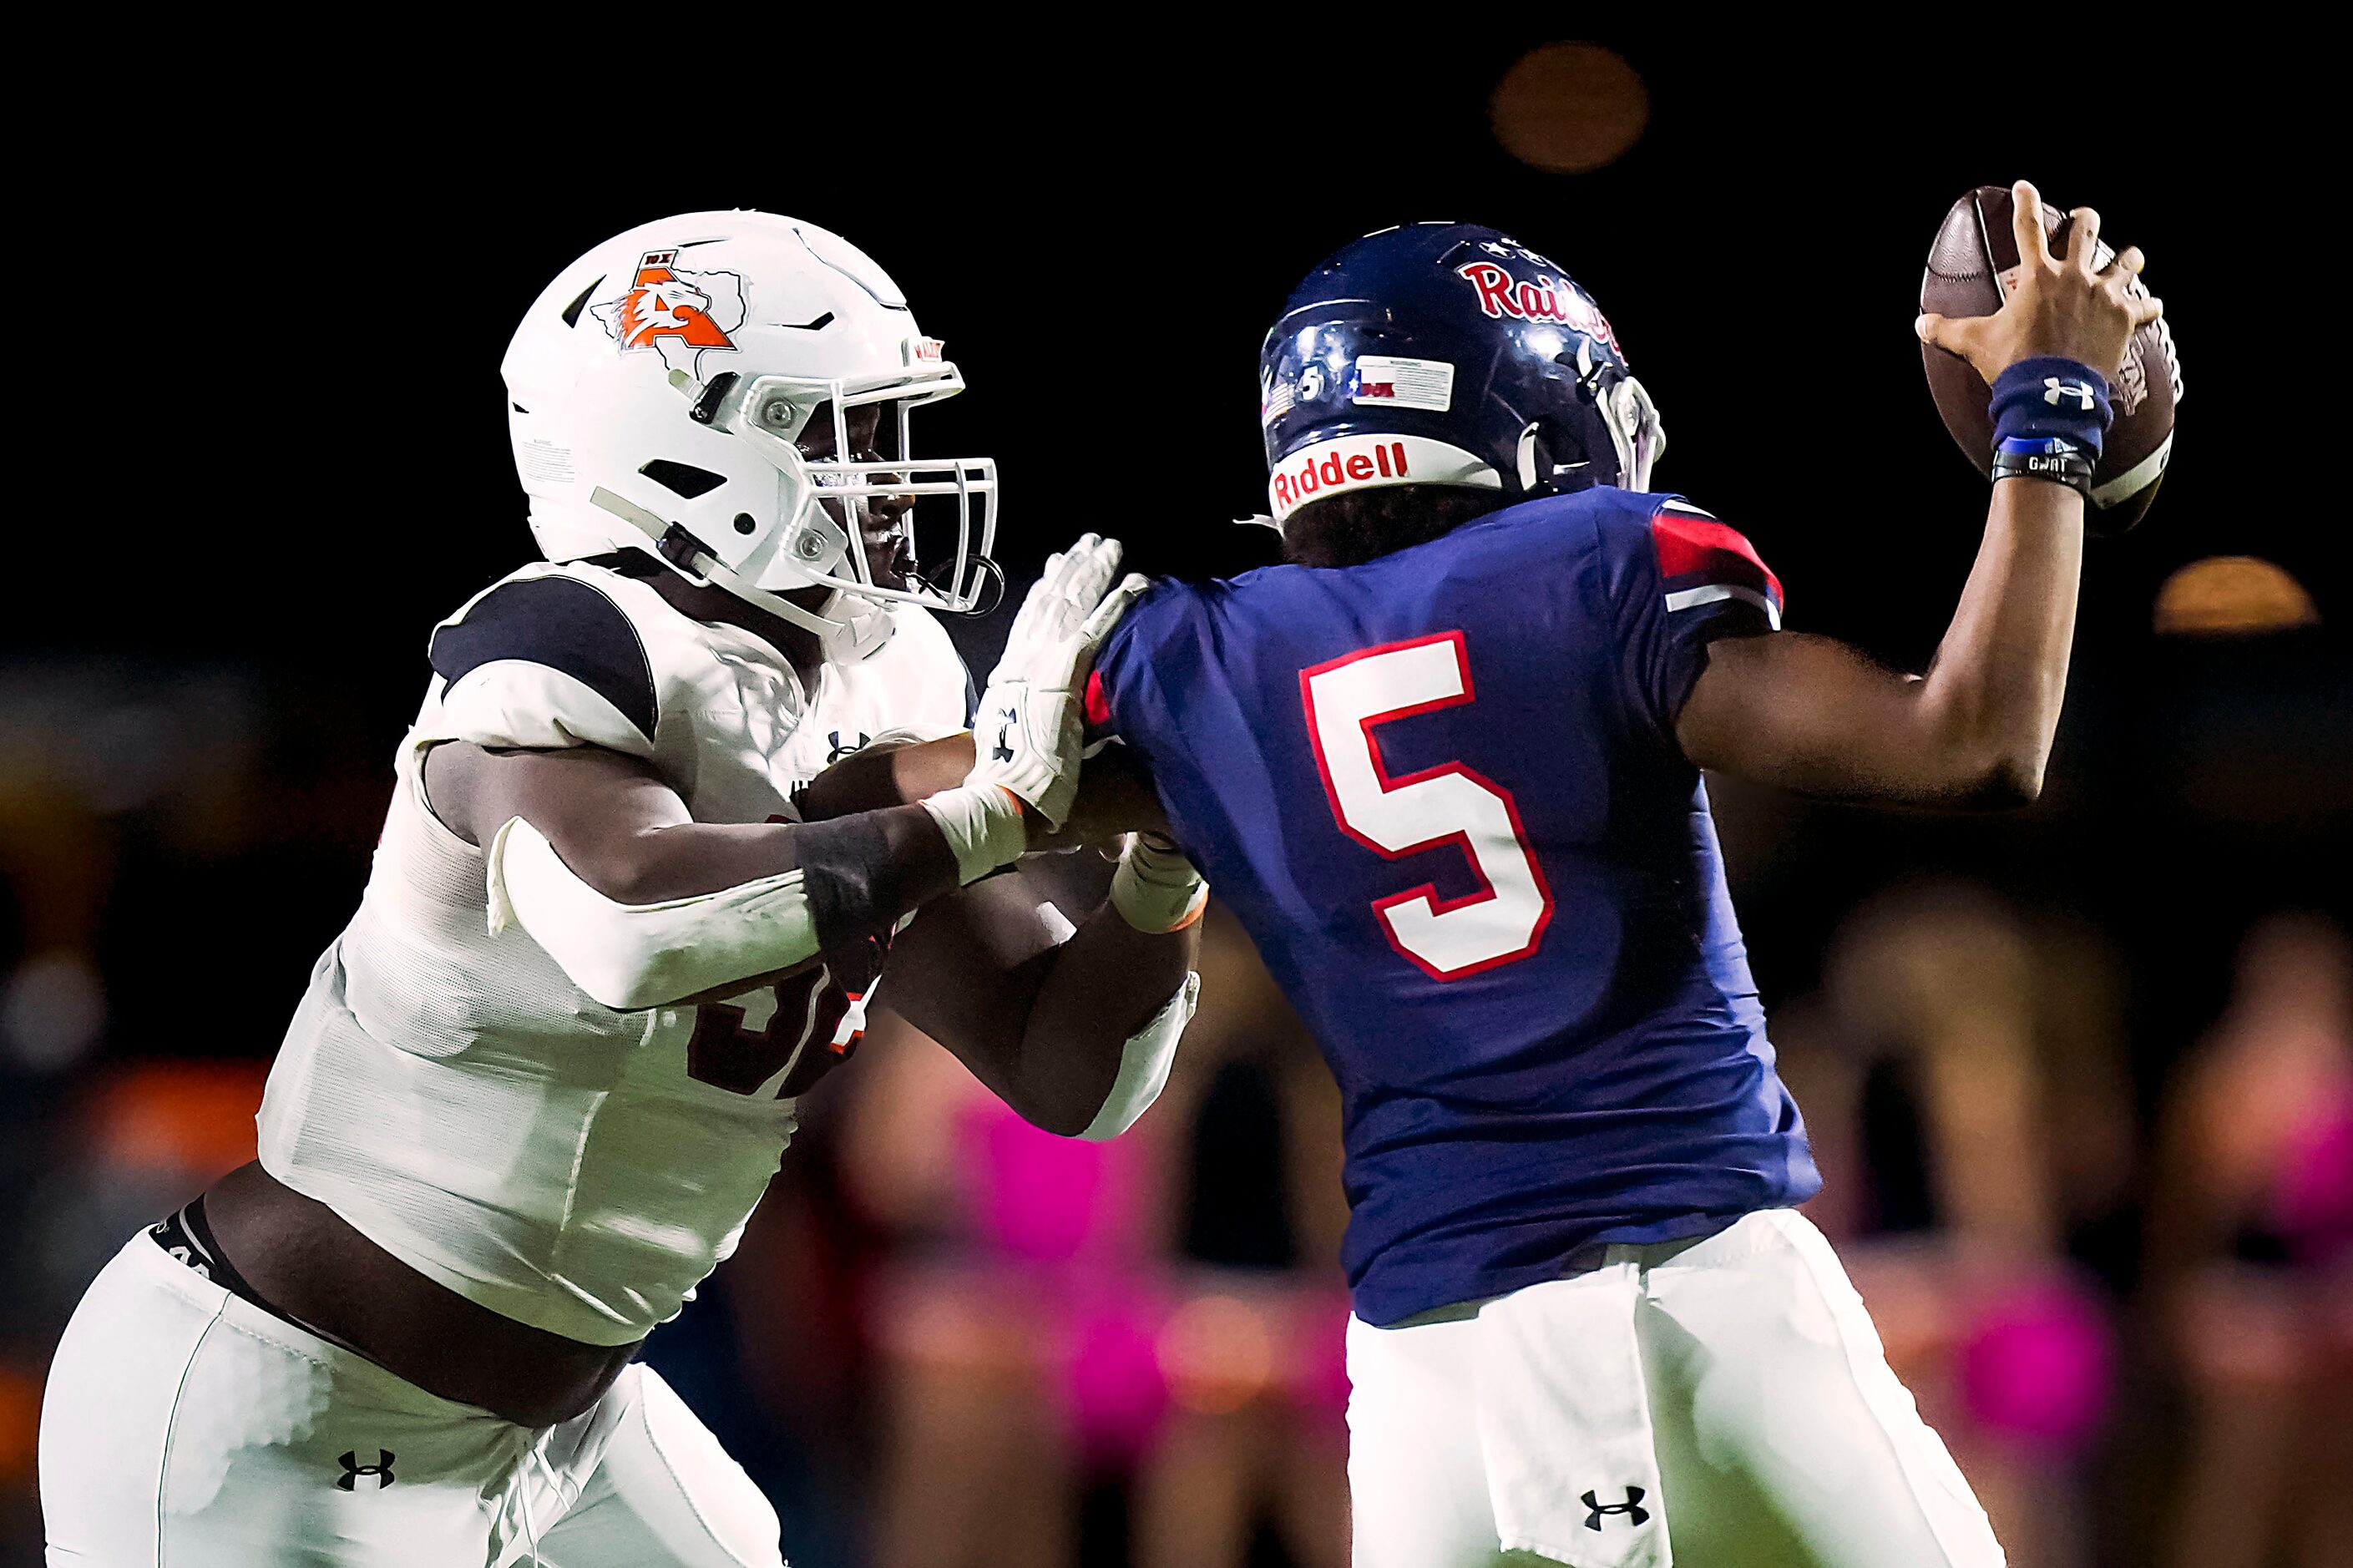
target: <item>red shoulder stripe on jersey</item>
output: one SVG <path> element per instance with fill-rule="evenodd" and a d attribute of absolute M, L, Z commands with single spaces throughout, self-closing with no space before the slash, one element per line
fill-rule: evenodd
<path fill-rule="evenodd" d="M 1090 672 L 1084 694 L 1084 718 L 1087 725 L 1098 731 L 1108 731 L 1112 724 L 1112 713 L 1100 669 Z"/>
<path fill-rule="evenodd" d="M 1730 526 L 1692 512 L 1663 506 L 1651 521 L 1652 537 L 1662 577 L 1677 577 L 1695 574 L 1748 581 L 1760 574 L 1768 592 L 1777 602 L 1782 598 L 1781 584 L 1747 540 Z"/>

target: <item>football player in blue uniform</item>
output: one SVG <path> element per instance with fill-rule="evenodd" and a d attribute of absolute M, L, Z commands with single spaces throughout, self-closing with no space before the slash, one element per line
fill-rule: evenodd
<path fill-rule="evenodd" d="M 1295 290 L 1261 352 L 1262 427 L 1287 563 L 1205 586 L 1159 584 L 1105 641 L 1088 688 L 1089 721 L 1148 766 L 1171 837 L 1227 901 L 1319 1041 L 1345 1095 L 1355 1562 L 1362 1568 L 1456 1568 L 1512 1550 L 1582 1568 L 1799 1563 L 1864 1568 L 1999 1564 L 2002 1553 L 1964 1479 L 1888 1368 L 1873 1326 L 1821 1235 L 1794 1210 L 1820 1186 L 1799 1110 L 1779 1080 L 1726 886 L 1702 769 L 1825 795 L 1968 807 L 2021 805 L 2037 794 L 2065 685 L 2089 478 L 2109 416 L 2104 375 L 2158 304 L 2132 290 L 2138 251 L 2094 269 L 2097 215 L 2081 209 L 2064 258 L 2021 222 L 2022 275 L 1999 314 L 1968 321 L 1923 318 L 1923 339 L 1966 356 L 1991 385 L 1999 450 L 1983 545 L 1951 626 L 1926 676 L 1894 675 L 1833 640 L 1780 630 L 1781 585 L 1740 533 L 1649 480 L 1662 425 L 1599 309 L 1556 264 L 1494 229 L 1449 223 L 1384 230 L 1334 254 Z"/>

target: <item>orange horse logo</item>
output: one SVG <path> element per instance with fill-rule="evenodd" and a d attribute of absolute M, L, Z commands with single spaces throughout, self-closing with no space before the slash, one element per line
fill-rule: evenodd
<path fill-rule="evenodd" d="M 659 353 L 666 367 L 695 374 L 703 351 L 735 348 L 728 333 L 741 327 L 745 315 L 741 276 L 730 271 L 691 272 L 675 267 L 676 249 L 652 250 L 642 255 L 630 288 L 618 298 L 592 305 L 589 310 L 625 352 L 650 348 Z"/>

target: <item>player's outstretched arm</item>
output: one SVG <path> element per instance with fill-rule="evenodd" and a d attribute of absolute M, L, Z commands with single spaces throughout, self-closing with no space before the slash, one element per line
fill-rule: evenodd
<path fill-rule="evenodd" d="M 1984 541 L 1952 622 L 1926 676 L 1898 676 L 1830 638 L 1788 634 L 1717 641 L 1676 722 L 1677 741 L 1694 763 L 1781 787 L 1829 796 L 1968 806 L 2022 805 L 2038 795 L 2063 696 L 2075 613 L 2084 531 L 2084 497 L 2070 482 L 2023 473 L 1994 482 Z M 2134 299 L 2126 286 L 2144 264 L 2138 247 L 2127 247 L 2105 269 L 2093 268 L 2099 215 L 2079 207 L 2064 258 L 2050 257 L 2039 223 L 2040 199 L 2023 182 L 2013 192 L 2022 267 L 2019 283 L 1996 315 L 1965 320 L 1922 317 L 1923 340 L 1965 356 L 1994 389 L 1998 427 L 2030 417 L 2049 393 L 2105 406 L 2105 382 L 2094 367 L 2119 363 L 2132 331 L 2162 311 L 2155 298 Z"/>
<path fill-rule="evenodd" d="M 963 781 L 975 760 L 974 735 L 965 731 L 934 741 L 883 742 L 867 746 L 835 763 L 799 793 L 803 816 L 814 820 L 917 802 Z M 1096 754 L 1084 767 L 1068 820 L 1044 847 L 1114 843 L 1128 833 L 1169 834 L 1166 814 L 1147 773 L 1126 747 L 1112 746 Z"/>
<path fill-rule="evenodd" d="M 623 1011 L 737 992 L 880 928 L 959 885 L 958 858 L 938 823 L 919 805 L 876 811 L 823 825 L 695 823 L 681 796 L 643 761 L 592 745 L 549 752 L 496 752 L 455 742 L 437 747 L 426 757 L 426 789 L 436 816 L 459 836 L 491 851 L 494 919 L 511 915 L 596 1001 Z M 1008 852 L 1021 852 L 1018 828 Z"/>
<path fill-rule="evenodd" d="M 987 696 L 993 737 L 960 784 L 912 804 L 806 824 L 696 823 L 675 791 L 647 763 L 594 745 L 541 752 L 491 750 L 463 742 L 441 744 L 426 756 L 424 784 L 436 816 L 485 851 L 492 930 L 519 922 L 590 997 L 626 1011 L 740 991 L 842 945 L 882 934 L 913 908 L 1010 865 L 1026 851 L 1031 821 L 1050 832 L 1068 817 L 1076 788 L 1082 740 L 1078 689 L 1092 653 L 1132 600 L 1140 580 L 1113 588 L 1120 546 L 1091 534 L 1054 558 L 1025 603 Z"/>

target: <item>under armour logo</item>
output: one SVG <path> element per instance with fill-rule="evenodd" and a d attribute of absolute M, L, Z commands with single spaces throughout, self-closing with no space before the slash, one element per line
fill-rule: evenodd
<path fill-rule="evenodd" d="M 2076 382 L 2065 382 L 2055 376 L 2045 378 L 2044 401 L 2056 406 L 2065 399 L 2078 399 L 2080 410 L 2088 413 L 2094 407 L 2094 397 L 2088 385 Z"/>
<path fill-rule="evenodd" d="M 991 760 L 997 762 L 1011 762 L 1014 757 L 1014 752 L 1008 742 L 1010 731 L 1018 721 L 1018 714 L 1015 709 L 1007 708 L 1000 710 L 999 716 L 1001 721 L 998 733 L 991 752 Z"/>
<path fill-rule="evenodd" d="M 828 739 L 830 749 L 826 762 L 828 766 L 869 744 L 871 737 L 860 731 L 853 742 L 844 744 L 841 731 L 837 730 L 830 732 Z"/>
<path fill-rule="evenodd" d="M 375 1478 L 377 1489 L 381 1490 L 393 1483 L 396 1478 L 392 1467 L 396 1457 L 391 1451 L 379 1449 L 378 1462 L 364 1466 L 358 1464 L 356 1451 L 347 1451 L 339 1458 L 344 1473 L 334 1482 L 338 1488 L 348 1492 L 354 1491 L 358 1477 L 368 1476 Z"/>
<path fill-rule="evenodd" d="M 1647 1522 L 1651 1512 L 1639 1505 L 1645 1495 L 1645 1489 L 1638 1486 L 1628 1486 L 1626 1501 L 1619 1504 L 1603 1505 L 1598 1501 L 1595 1491 L 1588 1490 L 1582 1494 L 1581 1500 L 1589 1510 L 1585 1528 L 1598 1532 L 1602 1529 L 1601 1521 L 1604 1515 L 1625 1514 L 1630 1525 L 1640 1526 Z"/>

